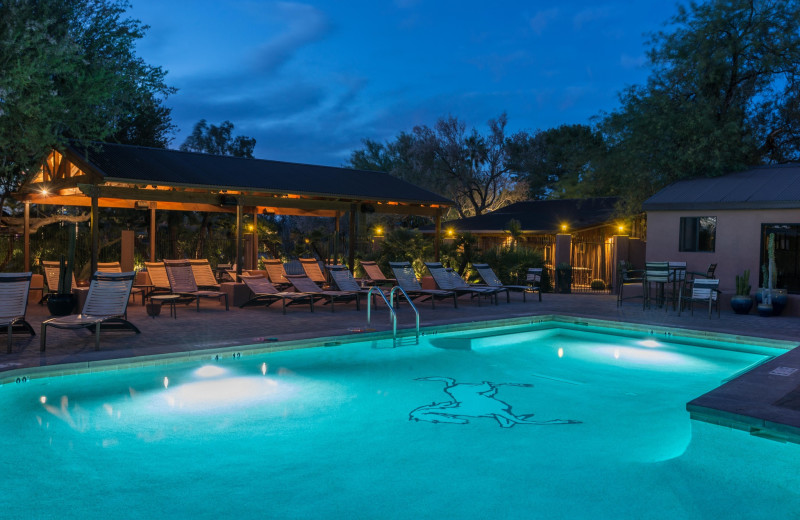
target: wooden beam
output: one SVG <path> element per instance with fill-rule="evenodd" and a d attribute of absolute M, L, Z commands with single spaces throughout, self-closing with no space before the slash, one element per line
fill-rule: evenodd
<path fill-rule="evenodd" d="M 30 203 L 26 202 L 24 203 L 23 244 L 24 261 L 23 270 L 26 272 L 31 271 L 30 252 Z"/>
<path fill-rule="evenodd" d="M 353 273 L 354 266 L 356 243 L 356 227 L 357 205 L 353 203 L 350 207 L 349 218 L 349 242 L 348 265 L 349 270 Z"/>
<path fill-rule="evenodd" d="M 91 259 L 90 278 L 97 271 L 99 256 L 99 214 L 98 195 L 95 191 L 92 195 L 91 199 L 92 203 L 91 208 Z"/>
<path fill-rule="evenodd" d="M 236 208 L 236 266 L 237 281 L 238 280 L 238 276 L 242 274 L 244 254 L 243 255 L 242 241 L 243 205 L 237 205 Z"/>
<path fill-rule="evenodd" d="M 439 263 L 440 259 L 440 251 L 441 237 L 442 219 L 441 210 L 437 210 L 435 217 L 435 226 L 434 249 L 434 261 Z"/>
<path fill-rule="evenodd" d="M 157 222 L 156 217 L 156 203 L 150 203 L 150 207 L 149 211 L 150 215 L 150 262 L 156 262 L 156 226 Z"/>

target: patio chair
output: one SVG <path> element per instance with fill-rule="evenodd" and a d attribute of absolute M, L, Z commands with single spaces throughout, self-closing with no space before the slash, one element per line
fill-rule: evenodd
<path fill-rule="evenodd" d="M 323 290 L 308 277 L 304 274 L 300 275 L 287 275 L 285 276 L 298 292 L 303 293 L 312 294 L 324 298 L 327 302 L 331 304 L 331 312 L 334 312 L 334 308 L 335 302 L 347 302 L 355 300 L 356 304 L 356 310 L 360 310 L 360 298 L 361 294 L 359 292 L 345 291 L 339 291 Z"/>
<path fill-rule="evenodd" d="M 621 306 L 623 301 L 627 299 L 642 298 L 644 301 L 644 270 L 640 270 L 628 269 L 622 261 L 619 266 L 617 286 L 617 307 Z M 641 290 L 641 294 L 637 294 L 632 296 L 623 296 L 625 286 L 638 286 Z"/>
<path fill-rule="evenodd" d="M 457 309 L 457 295 L 455 291 L 436 289 L 423 289 L 418 279 L 410 262 L 388 262 L 391 268 L 398 285 L 405 291 L 409 298 L 418 298 L 422 301 L 430 299 L 432 304 L 432 308 L 435 308 L 435 301 L 447 298 L 453 298 L 454 306 Z"/>
<path fill-rule="evenodd" d="M 278 288 L 284 288 L 292 285 L 286 277 L 286 273 L 283 262 L 279 259 L 264 259 L 263 262 L 270 281 Z"/>
<path fill-rule="evenodd" d="M 680 296 L 680 290 L 686 279 L 687 262 L 669 261 L 669 284 L 671 287 L 669 298 L 672 304 L 674 310 L 679 302 Z"/>
<path fill-rule="evenodd" d="M 393 278 L 387 278 L 383 273 L 378 265 L 375 261 L 362 261 L 359 262 L 364 271 L 367 279 L 374 285 L 397 285 L 397 280 Z"/>
<path fill-rule="evenodd" d="M 507 292 L 507 301 L 510 302 L 509 291 L 521 292 L 523 297 L 523 302 L 526 302 L 526 293 L 531 291 L 530 286 L 524 285 L 507 285 L 502 283 L 493 270 L 488 264 L 474 264 L 473 262 L 472 266 L 476 271 L 483 282 L 490 287 L 504 288 Z M 539 293 L 539 301 L 541 301 L 541 292 L 537 290 Z"/>
<path fill-rule="evenodd" d="M 665 296 L 665 284 L 669 282 L 669 262 L 646 262 L 645 271 L 643 278 L 643 290 L 644 296 L 643 309 L 650 307 L 654 298 L 659 305 L 663 304 Z M 651 294 L 651 287 L 655 283 L 655 293 Z"/>
<path fill-rule="evenodd" d="M 149 295 L 166 294 L 171 293 L 169 278 L 167 274 L 166 268 L 163 262 L 144 262 L 150 281 L 153 287 Z"/>
<path fill-rule="evenodd" d="M 97 272 L 118 273 L 123 272 L 121 266 L 120 262 L 98 262 L 97 267 Z M 137 287 L 133 287 L 131 291 L 131 297 L 135 300 L 135 296 L 139 293 L 142 297 L 142 305 L 146 304 L 145 303 L 145 291 L 141 288 Z"/>
<path fill-rule="evenodd" d="M 465 282 L 454 270 L 444 268 L 440 262 L 424 262 L 432 276 L 438 288 L 442 290 L 450 290 L 456 292 L 457 296 L 468 294 L 472 298 L 478 297 L 478 303 L 480 306 L 480 296 L 487 296 L 497 304 L 497 294 L 504 290 L 508 293 L 505 289 L 493 287 L 477 286 Z"/>
<path fill-rule="evenodd" d="M 0 326 L 7 326 L 7 353 L 12 353 L 12 335 L 14 327 L 28 333 L 32 336 L 36 336 L 33 328 L 25 319 L 29 292 L 32 276 L 31 272 L 24 273 L 0 273 Z"/>
<path fill-rule="evenodd" d="M 328 285 L 328 281 L 323 272 L 318 261 L 313 258 L 300 258 L 299 261 L 307 277 L 315 283 L 320 284 L 324 287 Z"/>
<path fill-rule="evenodd" d="M 687 272 L 687 275 L 691 281 L 697 277 L 700 277 L 710 279 L 715 279 L 715 271 L 717 267 L 717 263 L 710 263 L 705 273 L 701 272 Z"/>
<path fill-rule="evenodd" d="M 262 276 L 248 275 L 242 274 L 239 279 L 249 288 L 253 295 L 251 299 L 238 306 L 241 308 L 253 305 L 263 305 L 267 307 L 280 300 L 282 304 L 283 314 L 286 314 L 286 307 L 290 305 L 302 303 L 308 303 L 310 307 L 311 312 L 313 312 L 313 305 L 317 298 L 317 295 L 295 292 L 281 292 L 268 280 Z"/>
<path fill-rule="evenodd" d="M 334 285 L 337 289 L 342 291 L 357 292 L 363 295 L 368 295 L 371 288 L 373 290 L 373 303 L 377 302 L 377 294 L 374 294 L 377 291 L 381 291 L 384 296 L 388 299 L 390 295 L 388 289 L 382 289 L 379 287 L 362 287 L 349 270 L 344 265 L 330 265 L 325 267 L 329 272 Z"/>
<path fill-rule="evenodd" d="M 711 318 L 713 306 L 716 305 L 718 317 L 720 316 L 719 297 L 719 279 L 697 279 L 686 283 L 684 287 L 688 294 L 681 294 L 681 304 L 685 303 L 689 306 L 691 314 L 693 315 L 693 306 L 697 301 L 708 305 L 709 319 Z M 680 305 L 678 314 L 680 315 L 681 309 L 684 305 Z M 691 286 L 691 292 L 689 293 L 687 286 Z"/>
<path fill-rule="evenodd" d="M 528 268 L 526 276 L 526 282 L 528 285 L 530 291 L 538 293 L 540 302 L 542 298 L 542 286 L 543 268 Z"/>
<path fill-rule="evenodd" d="M 229 309 L 227 293 L 218 291 L 204 290 L 200 290 L 195 281 L 191 265 L 187 260 L 164 260 L 164 265 L 166 270 L 172 293 L 195 300 L 198 313 L 200 309 L 200 299 L 214 299 L 219 300 L 224 297 L 226 311 L 230 310 Z"/>
<path fill-rule="evenodd" d="M 60 273 L 60 261 L 42 261 L 42 265 L 45 273 L 45 279 L 48 289 L 48 294 L 43 297 L 44 301 L 50 293 L 57 293 L 59 289 Z M 73 271 L 72 276 L 71 287 L 77 287 L 77 283 Z"/>
<path fill-rule="evenodd" d="M 217 282 L 216 277 L 207 259 L 190 259 L 189 261 L 195 281 L 199 289 L 220 291 L 220 286 Z"/>
<path fill-rule="evenodd" d="M 85 328 L 94 329 L 95 337 L 95 349 L 100 350 L 100 340 L 101 324 L 109 324 L 112 330 L 131 330 L 138 334 L 140 330 L 126 319 L 127 306 L 136 272 L 114 273 L 105 273 L 97 271 L 94 275 L 81 314 L 52 318 L 42 322 L 40 340 L 40 350 L 45 352 L 47 326 L 62 329 L 76 329 Z"/>

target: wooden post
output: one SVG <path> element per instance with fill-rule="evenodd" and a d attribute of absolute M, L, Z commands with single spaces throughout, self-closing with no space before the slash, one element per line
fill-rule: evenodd
<path fill-rule="evenodd" d="M 237 277 L 242 274 L 244 256 L 242 244 L 243 232 L 242 228 L 243 220 L 243 206 L 237 203 L 236 210 L 236 271 Z"/>
<path fill-rule="evenodd" d="M 156 209 L 157 202 L 151 202 L 150 205 L 150 262 L 156 262 Z"/>
<path fill-rule="evenodd" d="M 24 262 L 23 271 L 27 272 L 31 270 L 30 247 L 30 202 L 26 201 L 24 205 L 23 243 L 24 255 Z"/>
<path fill-rule="evenodd" d="M 356 204 L 351 204 L 349 215 L 349 243 L 348 266 L 351 273 L 354 269 L 356 242 L 356 228 L 357 206 Z"/>
<path fill-rule="evenodd" d="M 333 250 L 334 264 L 338 266 L 339 258 L 338 251 L 340 236 L 340 221 L 342 214 L 340 211 L 336 211 L 334 222 L 334 239 Z"/>
<path fill-rule="evenodd" d="M 95 185 L 91 198 L 91 261 L 90 278 L 96 272 L 99 258 L 99 191 Z"/>
<path fill-rule="evenodd" d="M 434 261 L 439 263 L 440 259 L 441 230 L 442 224 L 442 218 L 441 209 L 437 209 L 435 217 L 435 229 L 434 252 Z"/>
<path fill-rule="evenodd" d="M 258 214 L 258 208 L 257 206 L 253 208 L 253 264 L 253 269 L 258 269 L 259 248 L 258 241 L 258 228 L 257 224 Z"/>

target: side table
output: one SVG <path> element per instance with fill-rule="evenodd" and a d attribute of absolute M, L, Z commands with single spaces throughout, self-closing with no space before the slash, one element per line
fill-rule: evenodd
<path fill-rule="evenodd" d="M 177 312 L 175 304 L 181 297 L 180 295 L 172 294 L 164 294 L 162 295 L 154 295 L 149 297 L 151 303 L 154 302 L 158 302 L 163 305 L 166 304 L 170 306 L 170 316 L 176 319 L 177 317 Z M 153 319 L 155 318 L 155 314 L 152 315 Z"/>

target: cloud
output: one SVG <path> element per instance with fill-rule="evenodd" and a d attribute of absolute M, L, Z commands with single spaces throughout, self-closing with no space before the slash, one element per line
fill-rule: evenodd
<path fill-rule="evenodd" d="M 257 48 L 252 58 L 254 67 L 262 74 L 274 71 L 291 58 L 301 48 L 309 44 L 322 39 L 330 30 L 329 20 L 323 12 L 309 5 L 285 2 L 275 3 L 274 13 L 286 23 L 286 30 Z"/>
<path fill-rule="evenodd" d="M 585 9 L 573 15 L 573 26 L 574 30 L 579 31 L 586 25 L 597 20 L 602 20 L 608 18 L 610 15 L 610 10 L 606 7 L 600 7 L 598 8 Z"/>
<path fill-rule="evenodd" d="M 555 8 L 537 12 L 529 21 L 530 27 L 537 35 L 541 35 L 544 30 L 548 27 L 550 23 L 557 18 L 559 14 L 559 10 Z"/>

